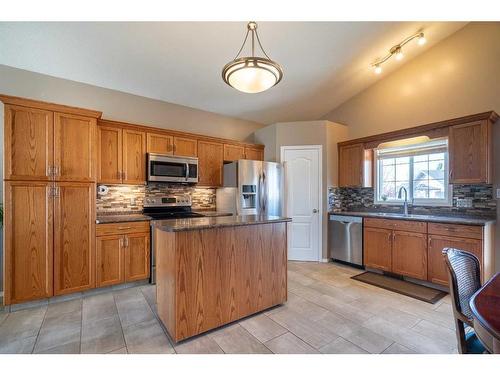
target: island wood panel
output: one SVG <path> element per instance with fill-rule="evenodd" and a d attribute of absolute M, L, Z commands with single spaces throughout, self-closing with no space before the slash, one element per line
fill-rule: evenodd
<path fill-rule="evenodd" d="M 245 147 L 243 146 L 234 145 L 228 144 L 224 144 L 223 148 L 224 154 L 224 161 L 228 161 L 230 162 L 242 159 L 245 159 Z"/>
<path fill-rule="evenodd" d="M 286 242 L 286 223 L 266 224 L 187 231 L 166 234 L 160 230 L 156 229 L 158 249 L 158 308 L 160 317 L 174 340 L 178 341 L 212 329 L 286 301 L 286 271 L 287 267 Z M 173 252 L 175 256 L 175 267 L 171 264 Z M 175 289 L 175 298 L 164 294 L 173 293 Z M 171 285 L 175 277 L 175 288 Z M 170 306 L 173 300 L 176 308 Z"/>
<path fill-rule="evenodd" d="M 85 290 L 95 287 L 95 194 L 96 184 L 65 182 L 58 182 L 56 186 L 56 195 L 54 199 L 54 295 L 60 295 Z"/>
<path fill-rule="evenodd" d="M 483 241 L 476 239 L 470 239 L 430 234 L 429 233 L 428 240 L 428 281 L 439 284 L 445 285 L 449 285 L 449 280 L 445 262 L 444 261 L 442 252 L 444 248 L 453 248 L 469 252 L 475 255 L 480 261 L 482 271 L 482 275 L 484 275 L 482 255 L 483 245 Z"/>
<path fill-rule="evenodd" d="M 125 246 L 124 250 L 125 258 L 125 281 L 130 282 L 149 278 L 150 274 L 150 238 L 149 231 L 146 233 L 139 233 L 127 234 L 125 237 Z"/>
<path fill-rule="evenodd" d="M 171 155 L 173 154 L 174 147 L 173 142 L 173 136 L 164 134 L 155 133 L 151 133 L 147 132 L 147 153 L 157 153 Z"/>
<path fill-rule="evenodd" d="M 264 150 L 259 148 L 260 149 L 249 147 L 245 147 L 245 157 L 243 158 L 250 160 L 264 160 Z"/>
<path fill-rule="evenodd" d="M 53 112 L 42 110 L 10 105 L 5 105 L 4 111 L 5 115 L 4 124 L 4 154 L 5 180 L 52 180 L 53 152 Z"/>
<path fill-rule="evenodd" d="M 491 151 L 490 128 L 491 124 L 487 121 L 483 120 L 457 125 L 450 128 L 449 133 L 450 183 L 491 183 L 491 163 L 490 156 Z"/>
<path fill-rule="evenodd" d="M 117 127 L 105 126 L 98 126 L 98 182 L 103 183 L 108 183 L 113 184 L 122 182 L 122 129 Z"/>
<path fill-rule="evenodd" d="M 223 171 L 223 143 L 199 141 L 198 144 L 199 172 L 199 179 L 198 184 L 201 186 L 209 186 L 216 187 L 222 185 Z"/>
<path fill-rule="evenodd" d="M 101 287 L 118 284 L 125 281 L 124 274 L 124 262 L 123 245 L 124 237 L 119 235 L 113 235 L 111 236 L 107 236 L 97 237 L 96 244 L 96 287 Z"/>
<path fill-rule="evenodd" d="M 4 303 L 8 305 L 53 296 L 53 200 L 51 196 L 51 182 L 35 182 L 13 181 L 5 183 L 5 212 L 14 214 L 5 214 L 4 267 L 5 273 L 4 277 L 5 285 Z"/>
<path fill-rule="evenodd" d="M 422 280 L 427 280 L 427 234 L 409 232 L 395 231 L 393 235 L 392 254 L 392 272 L 402 275 Z"/>
<path fill-rule="evenodd" d="M 364 262 L 365 266 L 378 269 L 385 271 L 391 271 L 392 267 L 392 230 L 379 228 L 364 227 Z"/>
<path fill-rule="evenodd" d="M 193 138 L 179 137 L 175 136 L 173 141 L 174 143 L 173 150 L 174 148 L 174 155 L 178 156 L 182 156 L 195 157 L 198 155 L 198 143 L 197 139 Z"/>
<path fill-rule="evenodd" d="M 145 132 L 138 131 L 127 129 L 123 129 L 123 183 L 128 184 L 144 184 L 146 181 L 146 136 Z"/>
<path fill-rule="evenodd" d="M 72 115 L 64 113 L 54 113 L 54 153 L 55 179 L 59 181 L 92 182 L 96 182 L 97 152 L 97 130 L 96 119 L 78 115 Z"/>

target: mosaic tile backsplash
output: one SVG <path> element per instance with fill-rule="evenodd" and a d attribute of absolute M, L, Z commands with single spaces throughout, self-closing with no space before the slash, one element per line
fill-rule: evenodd
<path fill-rule="evenodd" d="M 200 209 L 215 210 L 216 194 L 215 189 L 205 188 L 199 188 L 178 184 L 150 184 L 146 185 L 106 185 L 109 189 L 108 193 L 104 195 L 97 194 L 96 204 L 98 215 L 118 213 L 138 213 L 142 212 L 143 208 L 144 199 L 150 196 L 169 194 L 190 194 L 191 196 L 193 209 Z"/>
<path fill-rule="evenodd" d="M 453 205 L 449 207 L 419 206 L 410 207 L 410 211 L 416 214 L 447 214 L 466 215 L 495 216 L 497 204 L 496 199 L 494 198 L 492 185 L 453 185 Z M 401 206 L 397 205 L 386 205 L 374 204 L 374 188 L 349 188 L 329 187 L 328 192 L 328 202 L 330 211 L 368 211 L 401 212 Z M 457 207 L 456 203 L 458 198 L 468 198 L 472 199 L 472 208 L 467 208 Z"/>

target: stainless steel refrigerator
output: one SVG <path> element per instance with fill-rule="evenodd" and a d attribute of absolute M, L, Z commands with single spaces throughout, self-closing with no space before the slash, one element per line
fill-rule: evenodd
<path fill-rule="evenodd" d="M 239 160 L 234 162 L 224 165 L 223 177 L 223 187 L 216 190 L 216 199 L 217 211 L 224 212 L 229 212 L 235 215 L 261 215 L 282 216 L 283 212 L 283 169 L 282 165 L 278 163 L 248 160 Z"/>

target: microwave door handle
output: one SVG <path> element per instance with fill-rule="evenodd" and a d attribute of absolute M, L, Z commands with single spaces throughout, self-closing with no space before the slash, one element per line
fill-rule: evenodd
<path fill-rule="evenodd" d="M 186 167 L 185 177 L 186 181 L 188 181 L 189 175 L 189 165 L 186 161 L 185 165 Z"/>

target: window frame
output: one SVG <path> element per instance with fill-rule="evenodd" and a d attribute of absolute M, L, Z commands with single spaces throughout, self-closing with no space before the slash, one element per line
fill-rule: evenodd
<path fill-rule="evenodd" d="M 413 198 L 414 181 L 413 178 L 413 161 L 414 155 L 405 155 L 410 158 L 409 165 L 409 177 L 408 202 L 414 206 L 424 206 L 451 207 L 453 204 L 453 187 L 449 180 L 449 145 L 444 153 L 444 181 L 445 191 L 444 189 L 445 199 Z M 381 191 L 381 186 L 382 180 L 379 179 L 381 165 L 381 159 L 378 154 L 377 150 L 374 150 L 374 204 L 383 205 L 402 205 L 404 201 L 396 199 L 390 200 L 385 200 L 379 199 L 379 191 Z"/>

